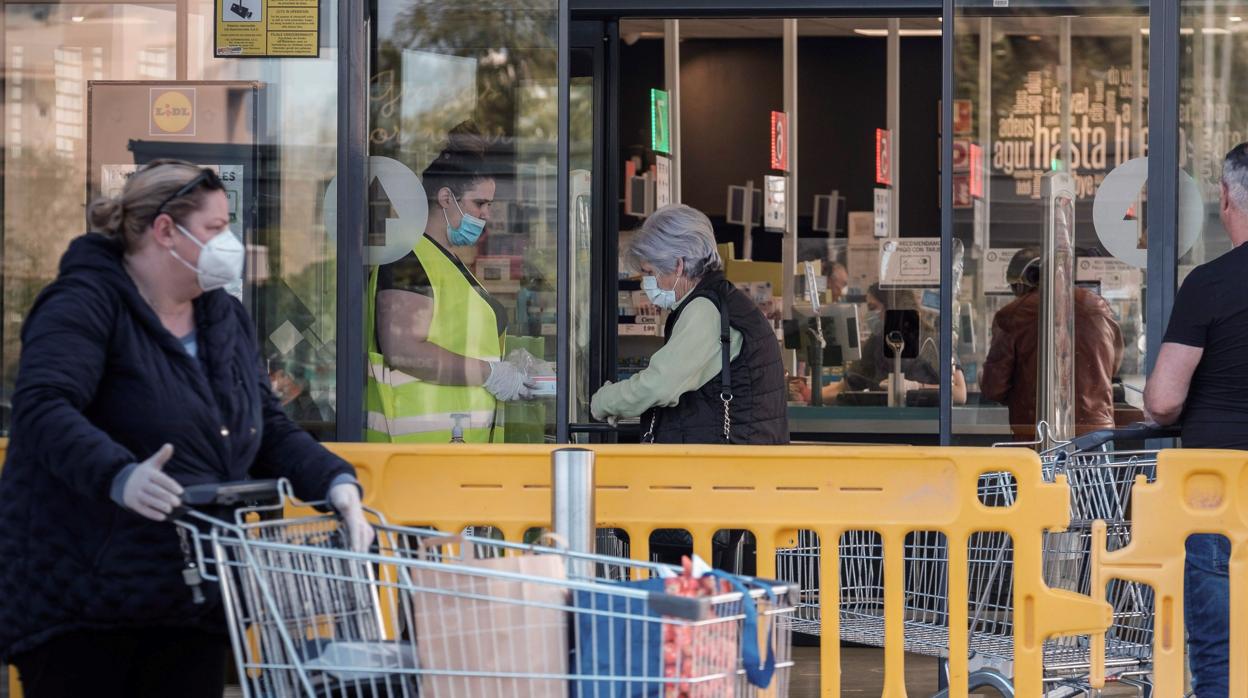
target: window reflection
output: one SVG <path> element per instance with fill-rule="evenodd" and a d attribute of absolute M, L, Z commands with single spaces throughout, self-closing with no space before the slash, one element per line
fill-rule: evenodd
<path fill-rule="evenodd" d="M 1248 73 L 1248 2 L 1210 2 L 1206 0 L 1185 0 L 1181 5 L 1179 112 L 1179 166 L 1197 185 L 1202 202 L 1199 229 L 1204 231 L 1179 244 L 1178 276 L 1180 283 L 1195 266 L 1217 258 L 1229 250 L 1231 245 L 1220 216 L 1222 160 L 1235 145 L 1248 139 L 1248 97 L 1237 87 Z M 1181 217 L 1185 207 L 1180 201 Z"/>
<path fill-rule="evenodd" d="M 981 14 L 968 3 L 955 23 L 954 182 L 954 235 L 967 246 L 966 280 L 956 300 L 955 347 L 968 380 L 970 412 L 955 416 L 954 433 L 963 443 L 1030 439 L 1039 420 L 1067 426 L 1068 435 L 1140 420 L 1139 401 L 1127 386 L 1142 386 L 1144 331 L 1144 270 L 1147 264 L 1146 192 L 1147 94 L 1148 18 L 1128 3 L 1110 3 L 1070 18 L 997 10 Z"/>
<path fill-rule="evenodd" d="M 3 400 L 7 405 L 20 351 L 19 328 L 38 291 L 55 277 L 56 265 L 69 240 L 82 232 L 83 207 L 89 195 L 115 189 L 140 164 L 159 156 L 179 158 L 218 168 L 230 191 L 231 228 L 242 237 L 248 251 L 243 288 L 232 289 L 249 308 L 265 352 L 297 383 L 302 426 L 332 437 L 335 412 L 336 244 L 324 224 L 323 198 L 336 167 L 336 29 L 322 30 L 320 59 L 220 59 L 212 57 L 214 4 L 211 0 L 190 0 L 180 14 L 176 3 L 5 3 L 4 8 L 4 162 Z M 195 128 L 149 126 L 150 115 L 162 95 L 180 95 L 189 104 Z M 335 1 L 321 7 L 323 19 L 336 16 Z M 277 383 L 289 395 L 294 393 L 279 375 Z M 223 81 L 212 87 L 196 81 Z"/>
<path fill-rule="evenodd" d="M 367 247 L 370 267 L 365 314 L 370 369 L 366 391 L 367 439 L 402 442 L 541 442 L 554 430 L 556 304 L 555 287 L 557 115 L 557 19 L 554 1 L 507 9 L 484 9 L 459 3 L 395 0 L 378 3 L 370 108 L 372 169 Z"/>

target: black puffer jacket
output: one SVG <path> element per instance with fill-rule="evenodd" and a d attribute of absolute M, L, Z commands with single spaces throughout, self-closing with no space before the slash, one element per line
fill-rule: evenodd
<path fill-rule="evenodd" d="M 735 444 L 787 444 L 789 440 L 787 413 L 787 392 L 779 344 L 772 327 L 755 303 L 718 272 L 711 272 L 704 277 L 678 309 L 671 313 L 667 320 L 665 336 L 670 337 L 681 313 L 696 298 L 708 298 L 720 309 L 726 308 L 730 327 L 741 332 L 743 341 L 739 354 L 730 364 L 732 398 L 729 412 L 731 423 L 729 442 Z M 675 406 L 651 409 L 641 416 L 642 434 L 651 431 L 655 443 L 723 443 L 722 371 L 698 389 L 685 393 Z"/>
<path fill-rule="evenodd" d="M 8 658 L 71 629 L 149 626 L 225 627 L 215 593 L 207 604 L 195 606 L 181 576 L 182 558 L 174 525 L 149 521 L 115 504 L 108 496 L 113 479 L 126 465 L 146 459 L 168 441 L 176 450 L 164 471 L 185 485 L 259 477 L 289 477 L 301 497 L 322 499 L 335 476 L 354 472 L 349 464 L 320 447 L 285 416 L 270 392 L 250 320 L 242 305 L 223 291 L 207 292 L 195 301 L 199 360 L 191 357 L 151 310 L 123 268 L 121 250 L 104 236 L 90 233 L 73 241 L 62 260 L 58 279 L 41 293 L 24 324 L 22 353 L 13 403 L 12 437 L 0 481 L 0 655 Z"/>

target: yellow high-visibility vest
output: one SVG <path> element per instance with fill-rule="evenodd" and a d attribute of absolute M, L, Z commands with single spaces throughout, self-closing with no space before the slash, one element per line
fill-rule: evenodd
<path fill-rule="evenodd" d="M 442 385 L 421 380 L 389 365 L 378 346 L 375 329 L 378 268 L 374 268 L 370 274 L 366 328 L 369 352 L 369 372 L 366 389 L 367 420 L 364 438 L 371 442 L 414 443 L 448 443 L 451 438 L 455 414 L 463 414 L 464 440 L 470 443 L 501 441 L 501 429 L 494 429 L 497 400 L 481 386 Z M 415 255 L 424 268 L 433 292 L 433 311 L 427 341 L 455 354 L 484 361 L 499 361 L 503 355 L 503 338 L 499 335 L 496 312 L 448 253 L 423 235 L 414 247 Z"/>

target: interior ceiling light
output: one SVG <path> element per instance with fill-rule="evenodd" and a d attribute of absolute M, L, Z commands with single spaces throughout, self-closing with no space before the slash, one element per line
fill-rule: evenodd
<path fill-rule="evenodd" d="M 71 21 L 75 23 L 81 23 L 85 21 L 85 17 L 80 15 L 76 16 L 72 16 Z"/>
<path fill-rule="evenodd" d="M 1042 40 L 1041 36 L 1036 34 L 1032 34 L 1027 37 L 1028 40 L 1034 42 L 1038 42 Z"/>
<path fill-rule="evenodd" d="M 1240 16 L 1230 16 L 1228 18 L 1230 22 L 1242 22 L 1243 18 Z"/>
<path fill-rule="evenodd" d="M 942 29 L 900 29 L 898 33 L 900 37 L 938 37 L 942 36 Z M 855 34 L 868 37 L 889 37 L 889 29 L 873 29 L 857 28 L 853 30 Z"/>

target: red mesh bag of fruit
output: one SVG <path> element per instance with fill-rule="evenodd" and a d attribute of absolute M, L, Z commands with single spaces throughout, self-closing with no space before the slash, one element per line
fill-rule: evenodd
<path fill-rule="evenodd" d="M 736 621 L 716 620 L 712 607 L 712 617 L 699 621 L 664 622 L 663 646 L 664 677 L 685 680 L 666 684 L 665 698 L 732 698 L 738 661 L 738 625 Z M 664 580 L 665 592 L 672 595 L 693 598 L 705 598 L 729 593 L 733 590 L 727 582 L 708 575 L 695 578 L 691 559 L 685 556 L 682 560 L 683 571 L 680 575 Z"/>

